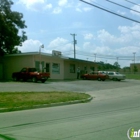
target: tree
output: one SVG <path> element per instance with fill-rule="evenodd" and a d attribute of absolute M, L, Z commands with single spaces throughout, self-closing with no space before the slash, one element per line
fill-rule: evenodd
<path fill-rule="evenodd" d="M 120 68 L 120 66 L 118 62 L 115 62 L 114 65 L 116 68 Z"/>
<path fill-rule="evenodd" d="M 22 46 L 22 42 L 24 42 L 27 38 L 25 31 L 22 30 L 28 26 L 25 25 L 25 21 L 21 18 L 23 18 L 23 14 L 18 12 L 14 11 L 11 10 L 11 7 L 14 3 L 10 0 L 0 0 L 0 56 L 7 54 L 10 54 L 19 52 L 17 48 L 14 47 L 17 46 Z"/>
<path fill-rule="evenodd" d="M 136 65 L 135 64 L 133 70 L 134 72 L 135 75 L 135 72 L 138 72 L 138 69 Z"/>

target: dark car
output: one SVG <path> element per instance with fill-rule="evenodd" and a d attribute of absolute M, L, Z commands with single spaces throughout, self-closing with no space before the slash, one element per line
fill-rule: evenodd
<path fill-rule="evenodd" d="M 50 73 L 39 72 L 35 69 L 37 68 L 22 68 L 22 70 L 18 72 L 14 72 L 12 75 L 12 77 L 15 81 L 24 80 L 22 81 L 32 80 L 34 82 L 41 81 L 43 83 L 50 77 Z"/>
<path fill-rule="evenodd" d="M 108 77 L 106 74 L 104 74 L 97 72 L 92 72 L 90 73 L 81 75 L 81 78 L 85 80 L 85 79 L 90 80 L 95 80 L 102 81 L 100 80 L 104 81 L 109 78 Z"/>

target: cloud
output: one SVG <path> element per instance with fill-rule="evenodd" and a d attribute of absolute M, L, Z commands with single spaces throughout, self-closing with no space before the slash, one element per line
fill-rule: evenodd
<path fill-rule="evenodd" d="M 40 11 L 41 9 L 45 10 L 50 9 L 52 8 L 52 4 L 47 4 L 49 3 L 45 2 L 45 0 L 19 0 L 18 3 L 18 4 L 22 4 L 25 5 L 26 8 L 33 11 Z"/>
<path fill-rule="evenodd" d="M 86 34 L 84 34 L 84 39 L 86 40 L 90 40 L 94 38 L 94 35 L 90 33 Z"/>
<path fill-rule="evenodd" d="M 78 12 L 82 12 L 82 10 L 81 9 L 77 7 L 76 10 Z"/>
<path fill-rule="evenodd" d="M 45 45 L 44 43 L 44 47 L 41 51 L 41 52 L 50 53 L 51 55 L 52 51 L 52 50 L 61 51 L 64 56 L 69 56 L 73 57 L 73 44 L 71 43 L 69 43 L 69 41 L 63 38 L 57 37 L 57 38 L 53 40 L 48 44 L 50 45 Z M 19 50 L 23 53 L 30 52 L 39 52 L 39 49 L 42 44 L 39 40 L 37 40 L 29 39 L 22 43 L 22 48 L 21 46 L 17 46 L 18 50 Z"/>
<path fill-rule="evenodd" d="M 58 3 L 59 6 L 65 6 L 67 4 L 67 0 L 59 0 Z"/>
<path fill-rule="evenodd" d="M 34 40 L 31 39 L 27 40 L 24 42 L 23 41 L 22 47 L 18 47 L 18 49 L 22 52 L 35 52 L 39 51 L 39 47 L 43 44 L 38 40 Z"/>
<path fill-rule="evenodd" d="M 44 10 L 51 9 L 53 7 L 52 4 L 48 4 L 43 7 Z"/>
<path fill-rule="evenodd" d="M 33 6 L 37 4 L 44 4 L 45 3 L 44 0 L 19 0 L 19 3 L 23 4 L 29 9 Z"/>
<path fill-rule="evenodd" d="M 124 16 L 125 14 L 126 16 L 126 13 L 118 10 L 117 13 Z"/>
<path fill-rule="evenodd" d="M 140 48 L 136 46 L 125 46 L 127 47 L 123 47 L 115 50 L 114 52 L 116 52 L 118 54 L 125 56 L 125 55 L 127 56 L 130 55 L 128 56 L 133 56 L 133 52 L 135 52 L 139 54 L 140 52 Z"/>
<path fill-rule="evenodd" d="M 44 0 L 19 0 L 19 2 L 23 3 L 23 4 L 27 6 L 25 7 L 29 7 L 35 4 L 41 4 L 45 3 Z"/>
<path fill-rule="evenodd" d="M 136 11 L 140 11 L 140 3 L 139 5 L 135 5 L 130 9 L 136 10 Z M 134 15 L 140 16 L 140 13 L 138 12 L 133 11 L 131 10 L 130 13 L 132 13 Z"/>
<path fill-rule="evenodd" d="M 104 29 L 100 30 L 97 32 L 97 39 L 101 41 L 102 43 L 107 45 L 108 44 L 109 45 L 119 42 L 119 38 L 118 38 L 115 36 L 111 34 L 107 31 Z"/>
<path fill-rule="evenodd" d="M 79 4 L 75 5 L 75 10 L 78 12 L 87 12 L 92 10 L 92 8 L 83 6 L 82 3 L 77 3 Z M 73 7 L 74 7 L 74 6 L 73 5 Z"/>
<path fill-rule="evenodd" d="M 52 40 L 49 44 L 47 48 L 50 50 L 54 50 L 61 51 L 65 52 L 66 51 L 72 50 L 73 46 L 70 42 L 69 44 L 69 41 L 63 38 L 57 37 L 56 39 Z"/>
<path fill-rule="evenodd" d="M 59 7 L 58 7 L 53 10 L 53 14 L 58 14 L 62 12 L 62 9 Z"/>

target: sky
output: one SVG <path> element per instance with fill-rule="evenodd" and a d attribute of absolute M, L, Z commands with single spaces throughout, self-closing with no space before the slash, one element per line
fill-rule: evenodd
<path fill-rule="evenodd" d="M 131 9 L 127 9 L 112 3 L 106 0 L 84 0 L 87 2 L 98 6 L 113 12 L 137 21 L 137 22 L 123 18 L 102 10 L 79 0 L 13 0 L 14 4 L 12 8 L 13 11 L 17 11 L 24 14 L 23 18 L 27 27 L 25 31 L 28 38 L 24 43 L 23 41 L 22 47 L 17 48 L 23 52 L 38 52 L 41 45 L 43 44 L 45 46 L 41 50 L 41 52 L 48 53 L 52 53 L 52 50 L 56 50 L 61 52 L 65 56 L 74 58 L 74 53 L 73 36 L 70 34 L 76 34 L 75 39 L 78 41 L 75 47 L 76 51 L 76 58 L 79 59 L 90 61 L 109 63 L 113 64 L 117 62 L 122 66 L 120 67 L 130 66 L 130 63 L 140 63 L 140 22 L 140 13 L 137 11 L 140 11 L 140 4 L 139 0 L 130 0 L 133 4 L 125 0 L 110 0 Z"/>

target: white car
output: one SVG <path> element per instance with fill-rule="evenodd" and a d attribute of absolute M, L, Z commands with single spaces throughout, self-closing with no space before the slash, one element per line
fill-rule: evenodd
<path fill-rule="evenodd" d="M 122 74 L 121 74 L 118 72 L 110 72 L 106 73 L 108 74 L 110 80 L 114 80 L 118 81 L 125 80 L 126 76 Z"/>

